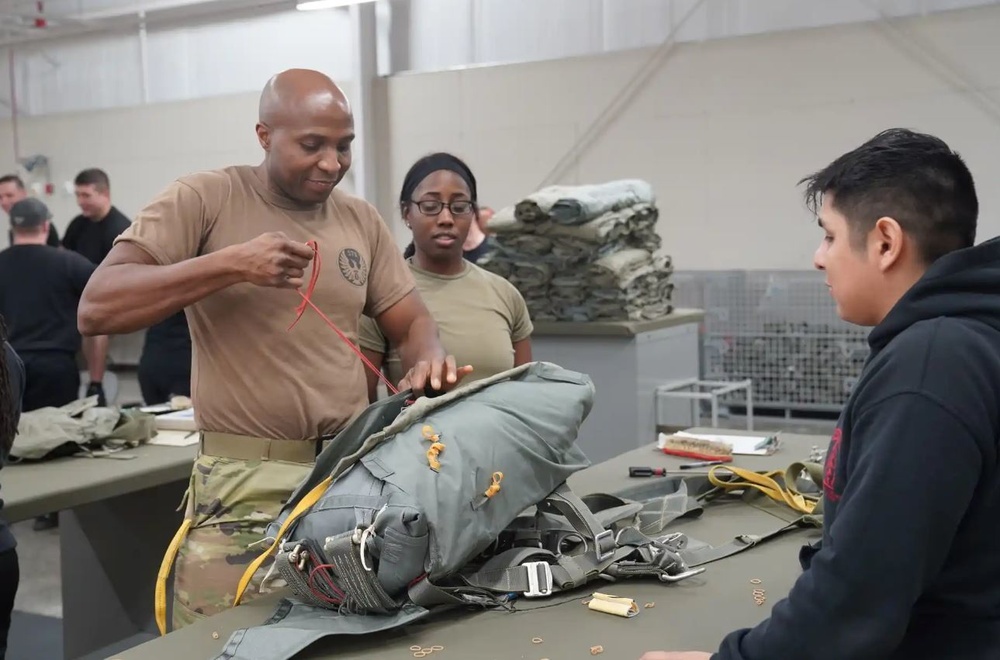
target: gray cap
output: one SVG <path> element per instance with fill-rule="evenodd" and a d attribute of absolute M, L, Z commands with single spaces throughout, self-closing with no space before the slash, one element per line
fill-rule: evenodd
<path fill-rule="evenodd" d="M 51 219 L 51 214 L 47 206 L 41 201 L 35 198 L 29 197 L 15 203 L 11 208 L 9 213 L 10 217 L 11 226 L 15 228 L 24 228 L 26 229 L 40 226 L 45 222 Z"/>

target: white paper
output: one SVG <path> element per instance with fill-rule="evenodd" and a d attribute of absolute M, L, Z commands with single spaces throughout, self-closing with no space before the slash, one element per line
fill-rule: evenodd
<path fill-rule="evenodd" d="M 692 433 L 682 431 L 672 434 L 678 437 L 683 437 L 721 442 L 731 445 L 734 455 L 749 455 L 766 456 L 773 452 L 776 439 L 774 435 L 753 436 Z"/>
<path fill-rule="evenodd" d="M 154 422 L 157 429 L 166 430 L 170 430 L 193 431 L 197 429 L 194 417 L 194 408 L 182 410 L 156 416 Z"/>
<path fill-rule="evenodd" d="M 160 404 L 140 407 L 139 410 L 144 413 L 158 414 L 171 412 L 173 409 L 168 402 L 164 404 Z"/>
<path fill-rule="evenodd" d="M 156 435 L 147 442 L 155 445 L 180 447 L 196 444 L 199 440 L 200 435 L 196 432 L 171 430 L 158 430 Z"/>

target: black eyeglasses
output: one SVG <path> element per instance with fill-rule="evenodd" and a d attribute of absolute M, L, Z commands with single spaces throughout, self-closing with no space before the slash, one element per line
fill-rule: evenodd
<path fill-rule="evenodd" d="M 438 216 L 446 207 L 454 217 L 470 215 L 474 213 L 475 209 L 475 204 L 467 200 L 459 200 L 448 203 L 437 200 L 424 200 L 420 201 L 412 200 L 412 203 L 416 204 L 419 209 L 424 215 L 433 216 Z"/>

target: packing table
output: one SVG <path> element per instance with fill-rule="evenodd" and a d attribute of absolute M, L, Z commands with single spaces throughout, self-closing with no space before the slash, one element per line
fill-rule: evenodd
<path fill-rule="evenodd" d="M 818 538 L 819 530 L 792 531 L 739 554 L 707 565 L 704 573 L 671 585 L 643 578 L 612 583 L 599 580 L 569 594 L 559 594 L 547 599 L 522 599 L 515 602 L 516 612 L 493 611 L 483 612 L 454 611 L 433 615 L 427 620 L 397 631 L 354 638 L 342 637 L 323 640 L 296 657 L 301 659 L 412 658 L 411 646 L 444 646 L 433 658 L 589 658 L 591 646 L 603 646 L 605 658 L 635 659 L 648 650 L 715 650 L 724 635 L 734 629 L 751 626 L 766 618 L 772 605 L 785 596 L 799 574 L 798 551 L 803 544 Z M 271 616 L 282 593 L 264 596 L 112 657 L 119 660 L 215 659 L 234 630 L 261 624 Z M 762 510 L 735 502 L 709 505 L 700 519 L 677 521 L 669 528 L 714 545 L 723 543 L 740 534 L 761 534 L 783 526 L 784 521 Z M 673 471 L 686 460 L 666 456 L 649 444 L 582 471 L 569 480 L 576 493 L 617 490 L 637 482 L 628 476 L 628 466 L 668 467 Z M 828 446 L 827 437 L 781 434 L 782 447 L 770 457 L 736 456 L 733 465 L 752 470 L 783 469 L 793 462 L 807 459 L 812 445 Z M 581 601 L 595 591 L 635 599 L 641 613 L 628 619 L 587 610 Z M 767 598 L 762 607 L 755 604 L 753 590 L 764 589 Z M 676 473 L 697 474 L 707 471 L 703 469 Z"/>
<path fill-rule="evenodd" d="M 153 596 L 156 574 L 165 550 L 183 517 L 177 510 L 188 482 L 198 445 L 183 447 L 145 445 L 116 454 L 135 458 L 66 458 L 36 463 L 6 465 L 0 473 L 5 508 L 0 512 L 10 523 L 53 512 L 59 511 L 62 590 L 64 658 L 78 658 L 92 653 L 103 659 L 102 647 L 126 648 L 158 635 L 153 616 Z"/>

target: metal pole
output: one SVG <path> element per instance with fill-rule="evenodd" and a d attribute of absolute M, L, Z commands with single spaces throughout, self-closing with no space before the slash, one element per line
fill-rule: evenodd
<path fill-rule="evenodd" d="M 144 10 L 138 12 L 139 22 L 139 27 L 138 31 L 141 81 L 142 101 L 144 105 L 150 103 L 148 48 L 146 20 L 146 14 Z"/>
<path fill-rule="evenodd" d="M 20 163 L 20 155 L 18 117 L 17 90 L 15 56 L 15 51 L 13 47 L 8 47 L 9 90 L 12 132 L 12 144 L 15 160 L 16 162 Z"/>
<path fill-rule="evenodd" d="M 377 35 L 374 3 L 352 4 L 350 11 L 354 32 L 355 49 L 354 66 L 354 78 L 358 88 L 351 104 L 354 115 L 356 137 L 353 147 L 354 153 L 354 192 L 357 196 L 376 204 L 376 191 L 375 182 L 376 174 L 375 161 L 376 157 L 373 104 L 372 97 L 373 82 L 377 74 Z"/>

